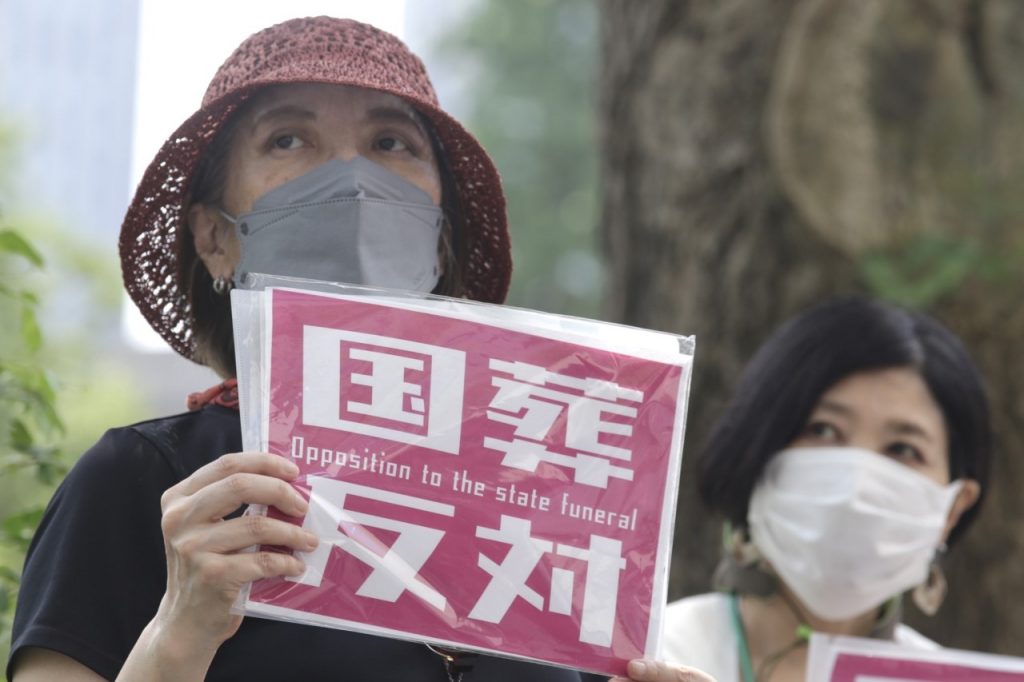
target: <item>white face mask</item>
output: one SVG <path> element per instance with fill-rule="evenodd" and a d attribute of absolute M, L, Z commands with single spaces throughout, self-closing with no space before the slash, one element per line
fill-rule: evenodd
<path fill-rule="evenodd" d="M 945 487 L 878 453 L 852 447 L 808 447 L 783 450 L 770 461 L 751 498 L 748 517 L 752 542 L 790 589 L 815 616 L 832 621 L 848 619 L 864 613 L 924 581 L 943 532 L 951 506 L 963 484 L 959 480 Z"/>

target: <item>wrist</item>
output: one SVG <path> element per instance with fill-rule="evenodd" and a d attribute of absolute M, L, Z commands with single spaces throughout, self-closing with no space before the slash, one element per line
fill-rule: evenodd
<path fill-rule="evenodd" d="M 136 680 L 159 682 L 198 682 L 204 680 L 207 672 L 221 642 L 204 639 L 201 635 L 201 630 L 181 626 L 158 615 L 144 629 L 118 677 L 118 682 L 132 682 Z"/>

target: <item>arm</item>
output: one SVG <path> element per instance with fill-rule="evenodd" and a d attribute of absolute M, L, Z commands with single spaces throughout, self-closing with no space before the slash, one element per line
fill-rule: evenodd
<path fill-rule="evenodd" d="M 306 501 L 286 482 L 298 475 L 298 468 L 282 457 L 261 453 L 228 454 L 199 469 L 183 481 L 166 490 L 161 499 L 163 542 L 167 571 L 166 589 L 154 616 L 145 627 L 116 678 L 123 681 L 173 679 L 177 681 L 203 680 L 220 645 L 237 631 L 243 617 L 230 613 L 230 608 L 243 586 L 256 578 L 301 574 L 305 567 L 292 555 L 273 552 L 239 552 L 252 545 L 278 545 L 309 552 L 317 543 L 310 533 L 294 525 L 267 517 L 245 516 L 228 520 L 224 518 L 245 504 L 266 504 L 292 516 L 306 513 Z M 91 674 L 82 680 L 104 679 L 79 662 L 45 649 L 27 647 L 13 663 L 16 682 L 49 679 L 80 679 L 53 673 L 55 666 L 66 666 L 71 675 Z"/>
<path fill-rule="evenodd" d="M 64 682 L 103 682 L 104 678 L 77 661 L 63 654 L 51 650 L 35 647 L 31 647 L 26 649 L 18 655 L 14 676 L 11 682 L 48 682 L 54 680 L 60 680 Z"/>
<path fill-rule="evenodd" d="M 243 618 L 229 611 L 244 585 L 259 578 L 301 575 L 305 565 L 292 555 L 266 551 L 240 552 L 251 545 L 276 545 L 310 552 L 319 543 L 312 534 L 297 526 L 264 516 L 245 516 L 229 520 L 223 518 L 244 504 L 264 504 L 296 517 L 307 511 L 307 502 L 286 482 L 298 475 L 298 467 L 283 458 L 266 453 L 240 453 L 226 455 L 196 471 L 193 475 L 166 491 L 161 500 L 162 524 L 167 562 L 167 588 L 156 615 L 146 627 L 118 675 L 118 681 L 203 680 L 220 645 L 237 631 Z"/>

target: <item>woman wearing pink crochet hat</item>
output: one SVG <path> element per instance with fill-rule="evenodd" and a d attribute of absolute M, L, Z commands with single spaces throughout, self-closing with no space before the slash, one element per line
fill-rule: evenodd
<path fill-rule="evenodd" d="M 231 614 L 230 607 L 244 584 L 259 577 L 299 575 L 304 567 L 291 553 L 239 552 L 254 543 L 310 551 L 319 540 L 292 523 L 238 516 L 240 506 L 264 503 L 294 517 L 305 513 L 306 503 L 287 482 L 299 473 L 288 460 L 265 453 L 242 453 L 228 291 L 251 271 L 345 281 L 502 302 L 508 289 L 511 263 L 503 193 L 493 164 L 474 138 L 440 108 L 421 62 L 395 37 L 355 21 L 321 17 L 288 21 L 250 36 L 215 74 L 199 110 L 174 131 L 148 168 L 123 223 L 120 246 L 126 289 L 155 330 L 183 356 L 214 368 L 226 381 L 190 398 L 190 413 L 110 430 L 75 466 L 49 506 L 27 557 L 6 674 L 13 680 L 378 680 L 583 680 L 582 673 L 486 656 L 442 655 L 421 644 Z M 325 230 L 301 210 L 289 211 L 287 230 L 261 231 L 247 227 L 255 210 L 312 203 L 346 189 L 376 201 L 384 215 L 348 219 L 345 230 Z M 653 662 L 633 662 L 633 680 L 709 680 L 697 672 Z M 400 201 L 407 210 L 387 212 Z"/>

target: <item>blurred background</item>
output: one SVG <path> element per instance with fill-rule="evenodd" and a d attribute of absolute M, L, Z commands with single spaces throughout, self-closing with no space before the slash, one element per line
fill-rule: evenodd
<path fill-rule="evenodd" d="M 510 304 L 698 335 L 670 597 L 706 590 L 719 553 L 720 523 L 700 511 L 690 474 L 694 454 L 746 359 L 777 323 L 830 294 L 867 292 L 932 312 L 964 338 L 989 378 L 997 432 L 996 472 L 979 523 L 949 560 L 950 598 L 935 618 L 908 613 L 910 624 L 946 645 L 1024 656 L 1024 467 L 1019 454 L 1024 443 L 1024 365 L 1019 348 L 1024 336 L 1024 194 L 1018 190 L 1024 174 L 1024 4 L 1013 0 L 532 0 L 291 0 L 287 3 L 233 0 L 1 0 L 0 5 L 0 619 L 0 652 L 4 659 L 22 555 L 42 509 L 65 470 L 106 428 L 182 411 L 186 394 L 216 383 L 213 373 L 179 358 L 151 333 L 122 293 L 116 243 L 122 215 L 145 166 L 163 141 L 197 106 L 210 76 L 241 38 L 276 21 L 305 14 L 352 16 L 398 34 L 425 60 L 444 107 L 465 123 L 493 156 L 506 184 L 516 263 Z"/>

